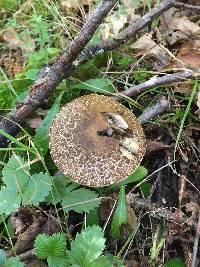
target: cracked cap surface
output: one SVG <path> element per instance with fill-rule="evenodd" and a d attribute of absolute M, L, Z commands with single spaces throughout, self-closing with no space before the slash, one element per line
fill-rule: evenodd
<path fill-rule="evenodd" d="M 91 94 L 86 96 L 80 97 L 62 108 L 55 118 L 50 129 L 50 152 L 53 160 L 57 166 L 63 173 L 74 181 L 80 184 L 93 187 L 98 187 L 107 186 L 125 179 L 129 175 L 138 167 L 146 150 L 146 145 L 145 138 L 142 127 L 136 117 L 125 107 L 121 104 L 115 101 L 110 97 L 102 95 Z M 105 134 L 99 134 L 104 132 L 111 128 L 110 120 L 106 119 L 105 114 L 114 114 L 115 118 L 120 116 L 128 125 L 128 129 L 118 129 L 119 135 L 116 129 L 112 130 L 113 134 L 109 136 Z M 123 146 L 124 142 L 127 138 L 138 141 L 134 146 L 138 148 L 133 154 L 127 145 Z"/>

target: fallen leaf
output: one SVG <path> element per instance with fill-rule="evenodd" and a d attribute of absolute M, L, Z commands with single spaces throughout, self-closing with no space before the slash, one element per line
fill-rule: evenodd
<path fill-rule="evenodd" d="M 18 33 L 12 28 L 7 28 L 2 31 L 0 38 L 1 41 L 8 42 L 10 49 L 15 49 L 20 48 L 22 49 L 24 54 L 25 54 L 31 51 L 32 50 L 34 50 L 34 41 L 31 37 L 30 35 L 26 35 L 26 44 L 24 41 L 20 40 Z M 30 45 L 26 45 L 27 43 L 32 44 Z"/>
<path fill-rule="evenodd" d="M 199 212 L 200 210 L 200 206 L 196 203 L 191 201 L 191 202 L 185 204 L 186 211 L 191 213 L 191 215 L 190 219 L 196 220 L 198 217 Z"/>
<path fill-rule="evenodd" d="M 31 260 L 30 260 L 26 266 L 27 267 L 47 267 L 47 265 L 43 262 L 39 260 L 35 259 Z"/>
<path fill-rule="evenodd" d="M 193 42 L 187 41 L 189 42 L 184 42 L 179 48 L 177 56 L 176 55 L 177 60 L 175 59 L 174 59 L 170 62 L 169 67 L 174 68 L 184 67 L 183 66 L 184 64 L 189 66 L 190 67 L 200 67 L 200 40 L 194 40 Z"/>
<path fill-rule="evenodd" d="M 134 260 L 125 260 L 125 266 L 128 267 L 141 267 L 141 265 L 138 261 Z"/>
<path fill-rule="evenodd" d="M 103 40 L 107 39 L 110 37 L 115 37 L 124 26 L 124 25 L 130 21 L 129 18 L 128 11 L 126 10 L 120 11 L 122 10 L 119 10 L 112 15 L 107 18 L 106 21 L 102 26 L 100 32 L 101 35 Z"/>
<path fill-rule="evenodd" d="M 19 40 L 17 32 L 12 28 L 8 28 L 4 30 L 3 29 L 2 37 L 1 35 L 1 40 L 2 40 L 9 43 L 9 47 L 12 49 L 15 49 L 20 47 L 20 48 L 24 47 L 24 43 L 20 40 Z"/>
<path fill-rule="evenodd" d="M 147 150 L 146 152 L 147 154 L 152 152 L 160 150 L 172 148 L 170 147 L 172 146 L 166 145 L 162 142 L 161 142 L 154 140 L 147 139 Z"/>
<path fill-rule="evenodd" d="M 200 33 L 200 26 L 196 23 L 190 21 L 188 17 L 184 16 L 180 16 L 180 12 L 179 11 L 178 13 L 176 8 L 172 8 L 164 12 L 160 18 L 160 23 L 159 30 L 163 40 L 172 45 L 176 44 L 174 43 L 190 40 L 191 36 L 193 38 L 197 37 Z"/>
<path fill-rule="evenodd" d="M 200 26 L 195 23 L 191 22 L 188 17 L 185 16 L 180 18 L 173 17 L 169 25 L 170 28 L 177 31 L 177 30 L 189 36 L 196 35 L 200 34 Z"/>
<path fill-rule="evenodd" d="M 125 226 L 124 224 L 124 228 L 127 236 L 128 236 L 136 229 L 137 223 L 137 218 L 134 211 L 131 207 L 130 205 L 126 204 L 127 218 L 127 222 Z"/>
<path fill-rule="evenodd" d="M 151 57 L 155 59 L 157 59 L 157 63 L 155 63 L 156 70 L 162 68 L 168 64 L 170 60 L 170 58 L 165 49 L 156 44 L 151 38 L 151 37 L 147 35 L 143 35 L 145 36 L 140 37 L 136 42 L 131 45 L 131 49 L 132 48 L 137 50 L 137 55 L 142 55 L 147 57 Z"/>
<path fill-rule="evenodd" d="M 42 121 L 42 118 L 38 117 L 39 118 L 30 119 L 28 122 L 29 126 L 34 129 L 37 129 L 40 125 Z"/>
<path fill-rule="evenodd" d="M 176 56 L 176 58 L 173 58 L 164 70 L 167 71 L 173 69 L 185 67 L 192 68 L 199 68 L 200 66 L 200 40 L 194 40 L 193 42 L 189 41 L 183 43 L 178 50 L 178 52 Z M 193 87 L 195 83 L 191 80 L 182 82 L 177 83 L 174 87 L 174 90 L 182 93 L 188 96 L 190 95 Z"/>

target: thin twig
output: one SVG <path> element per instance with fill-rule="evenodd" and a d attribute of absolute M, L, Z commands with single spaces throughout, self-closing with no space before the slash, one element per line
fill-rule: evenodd
<path fill-rule="evenodd" d="M 144 124 L 153 118 L 164 112 L 165 110 L 170 108 L 170 101 L 165 97 L 161 97 L 154 106 L 152 106 L 146 109 L 143 113 L 143 114 L 138 117 L 139 120 L 141 124 Z"/>
<path fill-rule="evenodd" d="M 174 7 L 179 8 L 183 8 L 190 9 L 196 11 L 200 11 L 200 6 L 196 6 L 183 3 L 179 2 L 174 2 L 173 5 Z"/>
<path fill-rule="evenodd" d="M 27 259 L 32 259 L 36 257 L 35 254 L 35 249 L 30 249 L 32 250 L 29 250 L 23 253 L 18 255 L 19 259 L 22 261 L 29 260 Z"/>
<path fill-rule="evenodd" d="M 138 94 L 155 87 L 162 86 L 177 82 L 184 81 L 187 79 L 196 79 L 200 77 L 200 72 L 196 72 L 192 70 L 188 69 L 184 69 L 186 70 L 179 71 L 175 73 L 171 74 L 169 74 L 159 77 L 160 76 L 155 76 L 150 79 L 147 81 L 138 85 L 133 86 L 126 90 L 121 93 L 123 97 L 124 95 L 130 97 L 131 97 L 134 95 Z"/>
<path fill-rule="evenodd" d="M 199 217 L 197 227 L 196 233 L 194 241 L 193 252 L 192 259 L 192 263 L 191 267 L 197 267 L 197 263 L 196 261 L 198 249 L 199 240 L 200 236 L 200 211 L 199 213 Z"/>

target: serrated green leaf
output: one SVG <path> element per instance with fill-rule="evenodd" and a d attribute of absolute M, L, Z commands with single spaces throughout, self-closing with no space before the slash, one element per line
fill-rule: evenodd
<path fill-rule="evenodd" d="M 46 116 L 43 121 L 40 125 L 38 129 L 37 127 L 36 133 L 33 139 L 34 142 L 36 147 L 42 154 L 44 156 L 46 155 L 49 147 L 49 134 L 48 136 L 49 129 L 52 123 L 54 118 L 58 112 L 60 107 L 60 103 L 62 98 L 63 92 L 62 92 L 56 100 L 54 104 Z"/>
<path fill-rule="evenodd" d="M 20 262 L 20 261 L 18 257 L 10 257 L 12 258 L 7 258 L 4 262 L 3 267 L 24 267 L 24 263 Z"/>
<path fill-rule="evenodd" d="M 66 197 L 62 199 L 62 204 L 63 210 L 66 212 L 70 212 L 68 211 L 73 210 L 80 213 L 87 212 L 88 212 L 92 210 L 100 205 L 100 199 L 98 199 L 98 197 L 97 193 L 88 189 L 84 188 L 81 188 L 70 192 L 69 193 Z"/>
<path fill-rule="evenodd" d="M 11 190 L 6 187 L 2 187 L 0 193 L 0 214 L 4 214 L 9 215 L 10 213 L 15 211 L 20 207 L 21 199 L 20 195 L 17 194 Z"/>
<path fill-rule="evenodd" d="M 47 260 L 48 264 L 48 267 L 69 267 L 68 259 L 67 256 L 56 257 L 54 256 L 50 256 L 50 258 L 49 256 Z"/>
<path fill-rule="evenodd" d="M 105 78 L 106 79 L 93 79 L 87 80 L 83 82 L 77 84 L 73 87 L 75 88 L 88 90 L 93 92 L 98 93 L 114 92 L 114 87 L 109 79 Z"/>
<path fill-rule="evenodd" d="M 74 266 L 88 267 L 94 261 L 101 255 L 105 247 L 105 238 L 103 237 L 103 233 L 102 229 L 98 226 L 93 225 L 95 226 L 88 227 L 80 233 L 77 234 L 75 240 L 71 242 L 71 250 L 68 255 L 70 263 Z"/>
<path fill-rule="evenodd" d="M 65 195 L 66 188 L 68 181 L 66 176 L 62 175 L 63 176 L 55 176 L 53 180 L 52 191 L 46 199 L 46 201 L 53 204 L 58 204 L 56 203 L 61 202 L 61 200 Z"/>
<path fill-rule="evenodd" d="M 78 184 L 74 182 L 72 182 L 72 183 L 68 185 L 65 189 L 65 196 L 66 196 L 71 192 L 77 188 L 80 187 L 80 184 Z"/>
<path fill-rule="evenodd" d="M 14 154 L 9 159 L 2 172 L 3 177 L 2 179 L 3 181 L 6 185 L 9 190 L 15 192 L 21 192 L 28 181 L 29 179 L 29 173 L 30 167 L 24 160 L 24 159 Z"/>
<path fill-rule="evenodd" d="M 52 191 L 46 199 L 46 201 L 51 203 L 53 204 L 57 204 L 57 203 L 62 201 L 70 192 L 74 190 L 78 187 L 80 187 L 80 184 L 75 183 L 70 180 L 69 178 L 64 175 L 56 177 L 55 176 L 53 180 Z"/>
<path fill-rule="evenodd" d="M 87 215 L 86 221 L 86 225 L 88 226 L 97 225 L 99 224 L 99 218 L 100 208 L 98 207 L 94 209 Z"/>
<path fill-rule="evenodd" d="M 0 249 L 0 264 L 4 264 L 3 263 L 6 257 L 6 252 L 2 249 Z"/>
<path fill-rule="evenodd" d="M 139 166 L 134 172 L 123 180 L 114 185 L 109 188 L 113 189 L 118 188 L 124 185 L 126 185 L 130 183 L 137 182 L 141 180 L 146 176 L 148 172 L 146 168 L 142 166 Z"/>
<path fill-rule="evenodd" d="M 39 174 L 34 174 L 29 180 L 25 188 L 24 189 L 22 196 L 22 201 L 23 205 L 35 205 L 35 206 L 39 205 L 39 202 L 42 202 L 48 195 L 51 189 L 52 181 L 51 177 L 47 174 L 41 173 L 37 173 Z"/>
<path fill-rule="evenodd" d="M 106 256 L 102 256 L 100 257 L 88 265 L 88 267 L 113 267 L 112 263 L 110 262 L 109 261 L 107 257 Z"/>
<path fill-rule="evenodd" d="M 185 267 L 185 265 L 182 259 L 180 258 L 175 258 L 170 260 L 161 267 Z"/>
<path fill-rule="evenodd" d="M 40 259 L 45 259 L 49 257 L 60 257 L 65 256 L 66 248 L 66 239 L 65 234 L 61 233 L 58 233 L 51 236 L 47 236 L 46 234 L 40 234 L 36 237 L 35 244 L 35 250 L 36 256 Z"/>
<path fill-rule="evenodd" d="M 123 185 L 120 189 L 119 195 L 117 203 L 117 205 L 113 218 L 111 228 L 112 235 L 115 237 L 119 237 L 120 235 L 120 227 L 122 224 L 126 224 L 127 220 L 126 204 L 125 193 L 125 188 Z"/>

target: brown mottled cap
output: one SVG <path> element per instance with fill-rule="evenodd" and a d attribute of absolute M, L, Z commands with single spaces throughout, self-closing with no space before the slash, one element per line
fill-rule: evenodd
<path fill-rule="evenodd" d="M 132 173 L 139 165 L 146 150 L 146 145 L 145 138 L 142 127 L 136 117 L 125 107 L 121 104 L 115 101 L 110 97 L 102 95 L 91 94 L 86 96 L 80 97 L 62 108 L 54 120 L 50 130 L 50 152 L 53 160 L 58 167 L 63 173 L 74 181 L 83 185 L 94 187 L 98 187 L 107 186 L 122 180 Z"/>

